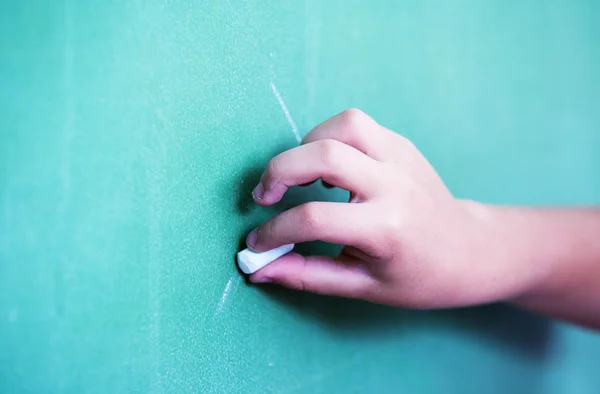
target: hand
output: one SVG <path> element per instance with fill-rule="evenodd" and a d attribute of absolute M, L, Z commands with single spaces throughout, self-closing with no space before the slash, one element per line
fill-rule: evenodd
<path fill-rule="evenodd" d="M 469 305 L 499 298 L 515 289 L 514 283 L 505 280 L 502 286 L 496 284 L 502 271 L 497 272 L 483 264 L 487 246 L 477 204 L 455 199 L 432 167 L 410 141 L 378 124 L 363 112 L 354 109 L 345 111 L 319 125 L 306 136 L 300 146 L 281 153 L 269 162 L 252 196 L 258 204 L 267 206 L 278 202 L 289 187 L 309 183 L 319 179 L 326 183 L 350 191 L 349 203 L 311 202 L 298 206 L 280 214 L 251 232 L 247 238 L 247 246 L 256 251 L 268 250 L 284 244 L 318 240 L 345 245 L 340 255 L 334 258 L 319 256 L 302 256 L 291 252 L 250 276 L 251 281 L 257 283 L 271 282 L 291 288 L 324 294 L 363 299 L 378 303 L 419 308 L 447 307 Z"/>

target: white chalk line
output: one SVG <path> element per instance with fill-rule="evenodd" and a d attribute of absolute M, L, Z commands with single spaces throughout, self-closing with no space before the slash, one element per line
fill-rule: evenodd
<path fill-rule="evenodd" d="M 291 115 L 277 88 L 272 81 L 270 83 L 272 91 L 276 98 L 288 122 L 292 129 L 292 131 L 298 143 L 300 143 L 302 139 L 299 133 L 298 128 Z"/>
<path fill-rule="evenodd" d="M 231 277 L 233 278 L 230 278 L 225 287 L 224 291 L 218 304 L 214 314 L 213 317 L 215 317 L 221 313 L 224 306 L 226 302 L 228 297 L 231 293 L 235 292 L 235 288 L 237 288 L 237 286 L 232 290 L 232 289 L 234 282 L 235 277 Z M 238 284 L 240 283 L 235 283 Z"/>

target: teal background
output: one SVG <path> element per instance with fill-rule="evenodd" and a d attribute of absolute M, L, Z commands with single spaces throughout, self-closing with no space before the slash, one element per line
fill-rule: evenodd
<path fill-rule="evenodd" d="M 271 209 L 255 208 L 248 197 L 264 165 L 272 155 L 297 144 L 291 126 L 271 86 L 275 86 L 301 135 L 321 121 L 348 107 L 359 107 L 386 126 L 407 136 L 424 152 L 456 195 L 491 202 L 522 204 L 599 204 L 600 196 L 600 3 L 595 1 L 391 1 L 195 1 L 9 1 L 0 2 L 0 392 L 87 393 L 275 392 L 291 393 L 599 393 L 600 337 L 590 332 L 501 306 L 455 311 L 417 312 L 247 285 L 236 269 L 233 259 L 249 229 L 278 212 L 307 199 L 344 199 L 343 191 L 324 191 L 319 185 L 292 191 L 285 201 Z M 306 252 L 335 252 L 334 248 L 319 243 L 305 246 Z"/>

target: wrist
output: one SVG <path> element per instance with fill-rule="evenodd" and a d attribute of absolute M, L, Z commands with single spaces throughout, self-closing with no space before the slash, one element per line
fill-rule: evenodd
<path fill-rule="evenodd" d="M 544 265 L 545 261 L 538 261 L 536 249 L 540 246 L 535 233 L 530 227 L 536 225 L 528 217 L 507 207 L 490 205 L 468 200 L 458 200 L 465 211 L 470 224 L 469 239 L 469 270 L 467 274 L 471 279 L 469 284 L 473 304 L 478 304 L 507 301 L 517 298 L 528 292 L 538 284 L 546 274 L 549 268 Z"/>

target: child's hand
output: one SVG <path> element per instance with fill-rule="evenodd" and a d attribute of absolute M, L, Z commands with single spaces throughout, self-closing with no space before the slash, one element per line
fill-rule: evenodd
<path fill-rule="evenodd" d="M 592 208 L 559 209 L 495 206 L 455 199 L 427 161 L 408 140 L 386 129 L 359 110 L 348 110 L 319 125 L 306 136 L 301 146 L 287 151 L 272 159 L 253 193 L 257 204 L 270 205 L 279 201 L 289 186 L 306 184 L 318 180 L 350 191 L 350 203 L 312 202 L 291 209 L 268 221 L 248 235 L 247 245 L 256 251 L 263 251 L 285 244 L 316 240 L 345 245 L 341 255 L 335 258 L 288 254 L 251 275 L 250 280 L 257 283 L 272 282 L 295 289 L 367 300 L 391 305 L 424 308 L 464 306 L 494 301 L 508 301 L 553 316 L 594 327 L 600 328 L 600 210 Z"/>
<path fill-rule="evenodd" d="M 310 183 L 320 178 L 324 182 L 350 191 L 350 203 L 309 202 L 282 213 L 251 232 L 247 239 L 248 247 L 256 251 L 268 250 L 284 244 L 317 240 L 346 245 L 340 256 L 334 258 L 314 256 L 306 257 L 291 253 L 251 275 L 250 280 L 258 283 L 271 282 L 292 288 L 326 294 L 366 299 L 374 302 L 415 307 L 437 307 L 463 305 L 481 301 L 489 295 L 481 293 L 482 279 L 475 276 L 481 256 L 477 243 L 480 235 L 474 218 L 467 203 L 455 200 L 429 163 L 407 139 L 386 129 L 359 110 L 348 110 L 320 124 L 304 138 L 302 145 L 282 153 L 270 161 L 253 195 L 257 204 L 270 205 L 279 201 L 288 187 Z"/>

